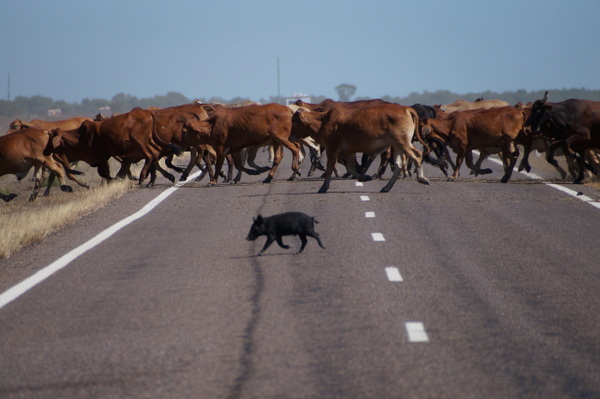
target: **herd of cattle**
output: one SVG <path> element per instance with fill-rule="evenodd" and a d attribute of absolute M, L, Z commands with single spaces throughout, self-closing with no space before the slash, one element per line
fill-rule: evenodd
<path fill-rule="evenodd" d="M 430 184 L 423 173 L 422 162 L 428 161 L 436 165 L 447 175 L 448 162 L 454 169 L 449 179 L 456 180 L 463 162 L 477 174 L 491 173 L 490 169 L 481 169 L 481 161 L 490 154 L 498 153 L 504 165 L 503 183 L 508 181 L 519 156 L 518 145 L 525 150 L 519 168 L 529 171 L 528 156 L 533 149 L 546 152 L 546 159 L 564 175 L 553 155 L 561 149 L 571 165 L 575 183 L 581 183 L 586 170 L 596 173 L 596 152 L 600 147 L 600 102 L 572 99 L 557 103 L 547 102 L 547 95 L 531 104 L 510 105 L 500 100 L 457 101 L 444 106 L 425 106 L 417 104 L 410 107 L 378 100 L 339 102 L 327 100 L 315 105 L 298 101 L 294 105 L 254 104 L 231 107 L 197 102 L 163 109 L 133 109 L 129 112 L 106 118 L 99 115 L 94 119 L 76 118 L 60 121 L 12 121 L 7 133 L 0 137 L 0 175 L 15 174 L 20 181 L 34 168 L 34 189 L 29 200 L 35 199 L 43 181 L 48 173 L 47 196 L 56 176 L 63 191 L 73 191 L 66 183 L 65 176 L 84 187 L 72 165 L 80 160 L 96 168 L 101 177 L 110 181 L 109 159 L 114 158 L 122 164 L 116 178 L 131 176 L 130 166 L 144 160 L 139 177 L 140 184 L 149 179 L 149 186 L 154 183 L 157 171 L 174 182 L 175 177 L 158 163 L 165 157 L 166 165 L 180 172 L 182 181 L 196 165 L 211 176 L 209 185 L 216 184 L 226 159 L 230 164 L 228 178 L 232 178 L 232 164 L 238 171 L 237 182 L 242 173 L 257 174 L 269 171 L 265 184 L 272 180 L 282 159 L 285 146 L 292 154 L 292 179 L 300 175 L 300 165 L 308 149 L 314 167 L 319 165 L 322 152 L 326 154 L 325 178 L 319 192 L 326 192 L 339 163 L 343 164 L 349 173 L 361 181 L 371 179 L 365 173 L 373 159 L 381 155 L 380 177 L 388 163 L 392 163 L 393 175 L 381 191 L 389 192 L 402 172 L 415 169 L 418 182 Z M 269 145 L 274 158 L 272 168 L 260 168 L 252 162 L 257 148 Z M 191 151 L 190 162 L 185 170 L 173 166 L 170 159 L 183 151 Z M 480 150 L 480 159 L 474 163 L 472 150 Z M 0 194 L 5 202 L 14 198 L 14 194 Z M 455 163 L 450 159 L 448 147 L 456 154 Z M 356 158 L 357 152 L 363 154 L 360 164 Z"/>

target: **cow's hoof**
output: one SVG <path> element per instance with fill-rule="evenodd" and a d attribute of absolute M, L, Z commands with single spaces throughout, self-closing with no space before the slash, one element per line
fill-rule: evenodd
<path fill-rule="evenodd" d="M 70 186 L 66 185 L 61 185 L 60 188 L 63 192 L 69 192 L 69 193 L 73 192 L 73 190 Z"/>
<path fill-rule="evenodd" d="M 427 185 L 431 185 L 429 180 L 425 178 L 418 178 L 417 181 L 422 184 Z"/>
<path fill-rule="evenodd" d="M 272 180 L 273 179 L 272 176 L 269 176 L 263 180 L 263 183 L 270 183 Z"/>

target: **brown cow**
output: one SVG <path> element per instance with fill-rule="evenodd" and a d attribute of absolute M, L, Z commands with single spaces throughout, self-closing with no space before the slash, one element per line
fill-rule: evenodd
<path fill-rule="evenodd" d="M 45 129 L 49 131 L 53 129 L 59 128 L 64 130 L 68 130 L 76 128 L 80 126 L 84 121 L 91 120 L 90 118 L 80 117 L 75 117 L 69 119 L 53 121 L 45 121 L 37 119 L 34 119 L 29 122 L 24 122 L 19 119 L 17 119 L 11 122 L 7 134 L 11 133 L 31 127 L 37 127 L 35 128 Z"/>
<path fill-rule="evenodd" d="M 194 137 L 194 130 L 189 127 L 197 120 L 198 116 L 195 112 L 202 112 L 201 107 L 193 105 L 185 105 L 169 111 L 152 111 L 135 108 L 129 112 L 99 122 L 89 121 L 83 123 L 79 129 L 68 131 L 58 129 L 53 132 L 53 143 L 55 151 L 59 154 L 63 154 L 71 161 L 76 159 L 85 161 L 92 166 L 98 168 L 99 175 L 107 180 L 111 179 L 108 161 L 110 157 L 116 157 L 121 161 L 122 165 L 117 177 L 124 178 L 129 170 L 130 164 L 145 160 L 139 179 L 140 185 L 152 171 L 152 178 L 148 184 L 153 185 L 155 178 L 154 170 L 157 166 L 160 157 L 171 152 L 177 146 L 171 143 L 180 143 L 183 139 L 184 132 Z M 190 144 L 200 144 L 192 141 L 188 139 Z"/>
<path fill-rule="evenodd" d="M 12 174 L 16 175 L 18 180 L 23 179 L 33 167 L 34 169 L 34 188 L 29 200 L 32 201 L 36 198 L 40 187 L 43 180 L 40 175 L 41 169 L 44 168 L 49 170 L 58 176 L 61 190 L 67 192 L 72 192 L 72 188 L 65 184 L 64 175 L 64 166 L 56 160 L 48 149 L 50 137 L 48 131 L 37 128 L 28 128 L 0 137 L 0 176 L 8 174 Z M 7 196 L 2 196 L 3 200 L 8 201 L 14 198 L 14 193 Z"/>
<path fill-rule="evenodd" d="M 424 177 L 421 166 L 422 156 L 421 152 L 412 145 L 413 135 L 420 139 L 418 131 L 418 115 L 412 108 L 394 104 L 373 105 L 360 108 L 351 109 L 341 104 L 334 104 L 327 112 L 304 112 L 300 110 L 295 113 L 292 119 L 292 138 L 297 139 L 309 136 L 313 137 L 317 143 L 325 147 L 327 155 L 327 167 L 324 182 L 318 193 L 325 193 L 329 187 L 332 173 L 338 158 L 340 154 L 347 162 L 347 170 L 361 181 L 370 180 L 369 176 L 358 174 L 356 170 L 356 160 L 354 155 L 358 152 L 376 154 L 391 146 L 395 154 L 395 169 L 392 177 L 380 192 L 389 192 L 398 178 L 401 169 L 400 158 L 402 153 L 415 163 L 417 171 L 417 179 L 420 183 L 429 184 L 428 180 Z"/>
<path fill-rule="evenodd" d="M 289 149 L 293 155 L 292 166 L 293 174 L 290 180 L 300 174 L 299 167 L 299 145 L 290 141 L 291 121 L 292 112 L 288 107 L 277 104 L 267 104 L 265 105 L 256 105 L 234 108 L 228 108 L 217 105 L 203 105 L 209 116 L 209 120 L 202 120 L 196 123 L 195 129 L 201 132 L 202 140 L 213 148 L 217 155 L 214 178 L 209 182 L 210 186 L 215 185 L 222 168 L 226 155 L 230 153 L 234 154 L 245 148 L 262 145 L 271 139 L 274 149 L 273 165 L 264 183 L 270 183 L 283 157 L 283 147 Z M 237 169 L 253 175 L 261 172 L 254 169 L 249 169 L 243 166 L 240 157 L 234 156 L 235 165 Z"/>
<path fill-rule="evenodd" d="M 447 180 L 454 181 L 458 178 L 460 168 L 466 156 L 466 166 L 480 174 L 493 173 L 490 169 L 480 170 L 473 163 L 472 150 L 479 149 L 493 148 L 499 146 L 501 150 L 505 173 L 501 181 L 505 183 L 510 179 L 518 154 L 514 141 L 521 130 L 524 122 L 524 116 L 522 111 L 514 107 L 493 108 L 480 110 L 458 111 L 447 114 L 440 115 L 435 119 L 426 119 L 421 122 L 422 133 L 424 137 L 429 136 L 437 137 L 449 144 L 456 154 L 456 163 L 453 175 Z"/>

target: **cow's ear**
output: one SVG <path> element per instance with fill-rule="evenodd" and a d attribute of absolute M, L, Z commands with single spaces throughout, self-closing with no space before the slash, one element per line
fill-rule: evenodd
<path fill-rule="evenodd" d="M 254 222 L 259 225 L 263 223 L 263 219 L 261 215 L 260 214 L 255 218 L 253 218 Z"/>
<path fill-rule="evenodd" d="M 60 147 L 62 143 L 62 139 L 61 135 L 57 132 L 53 132 L 51 138 L 51 143 L 53 148 L 55 149 Z"/>

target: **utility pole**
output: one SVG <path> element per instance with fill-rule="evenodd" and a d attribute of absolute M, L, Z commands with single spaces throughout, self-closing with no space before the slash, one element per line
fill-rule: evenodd
<path fill-rule="evenodd" d="M 10 101 L 10 86 L 11 82 L 10 77 L 10 71 L 8 74 L 8 88 L 7 101 Z"/>

